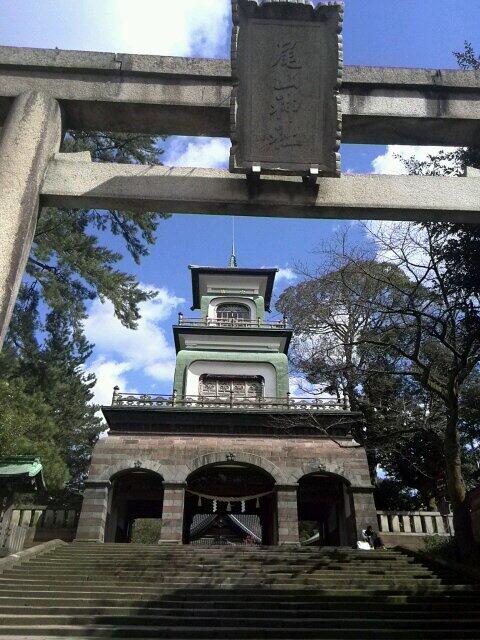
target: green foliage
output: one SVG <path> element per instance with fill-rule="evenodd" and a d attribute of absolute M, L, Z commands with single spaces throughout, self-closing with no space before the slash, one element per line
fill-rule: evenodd
<path fill-rule="evenodd" d="M 61 490 L 69 475 L 67 466 L 61 455 L 56 441 L 58 436 L 58 429 L 49 406 L 40 392 L 31 393 L 27 389 L 26 382 L 21 378 L 11 378 L 10 380 L 0 379 L 0 456 L 30 454 L 40 457 L 44 470 L 44 476 L 47 486 L 53 490 Z M 5 356 L 0 353 L 0 367 L 4 364 Z"/>
<path fill-rule="evenodd" d="M 381 510 L 402 511 L 414 511 L 419 509 L 422 505 L 418 493 L 414 491 L 401 479 L 387 477 L 377 481 L 374 494 L 375 502 L 377 509 Z"/>
<path fill-rule="evenodd" d="M 162 520 L 160 519 L 147 518 L 141 519 L 140 518 L 135 520 L 132 527 L 131 542 L 133 543 L 152 544 L 156 544 L 160 538 L 162 522 Z"/>
<path fill-rule="evenodd" d="M 149 248 L 155 241 L 155 233 L 161 218 L 166 218 L 166 214 L 94 210 L 46 209 L 40 215 L 27 268 L 26 290 L 36 289 L 50 309 L 56 309 L 69 316 L 72 324 L 78 324 L 86 308 L 86 302 L 97 297 L 111 300 L 117 316 L 126 327 L 135 328 L 138 318 L 138 304 L 151 297 L 151 293 L 141 290 L 135 277 L 114 267 L 122 258 L 122 254 L 98 243 L 98 233 L 108 232 L 122 239 L 128 252 L 137 263 L 148 254 Z M 162 152 L 158 147 L 157 138 L 134 134 L 111 134 L 76 131 L 68 133 L 62 146 L 62 151 L 68 152 L 89 151 L 94 162 L 139 163 L 159 164 Z"/>
<path fill-rule="evenodd" d="M 102 428 L 101 421 L 95 414 L 97 408 L 91 404 L 95 379 L 93 375 L 84 373 L 84 365 L 92 350 L 79 327 L 72 329 L 68 317 L 55 310 L 48 312 L 44 323 L 41 343 L 36 337 L 40 324 L 38 308 L 38 294 L 34 293 L 27 296 L 22 292 L 1 360 L 0 379 L 7 389 L 18 388 L 23 392 L 14 401 L 6 395 L 0 398 L 0 422 L 2 438 L 8 440 L 15 414 L 11 415 L 12 407 L 20 414 L 24 401 L 26 414 L 32 427 L 22 429 L 12 441 L 10 453 L 36 453 L 46 468 L 45 477 L 50 494 L 64 493 L 64 483 L 68 480 L 67 493 L 78 491 L 82 485 L 88 466 L 91 448 Z"/>
<path fill-rule="evenodd" d="M 466 41 L 464 44 L 464 52 L 454 52 L 454 54 L 460 67 L 464 70 L 473 69 L 480 69 L 480 57 L 477 57 L 474 51 L 472 44 Z"/>

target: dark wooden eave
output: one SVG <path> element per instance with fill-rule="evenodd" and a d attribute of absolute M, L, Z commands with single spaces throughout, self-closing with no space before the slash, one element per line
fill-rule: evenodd
<path fill-rule="evenodd" d="M 330 437 L 324 431 L 337 438 L 351 439 L 350 431 L 361 421 L 362 417 L 360 413 L 327 409 L 315 412 L 267 411 L 263 409 L 207 408 L 120 406 L 103 406 L 102 410 L 111 433 L 133 434 L 152 433 L 163 435 L 231 435 L 270 436 L 292 438 L 308 436 L 321 439 Z"/>

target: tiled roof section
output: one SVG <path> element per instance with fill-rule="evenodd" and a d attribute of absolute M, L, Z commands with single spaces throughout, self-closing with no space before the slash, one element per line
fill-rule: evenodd
<path fill-rule="evenodd" d="M 24 490 L 33 489 L 45 492 L 46 488 L 43 476 L 42 465 L 39 458 L 33 456 L 19 455 L 8 457 L 0 457 L 0 479 L 7 479 L 21 484 Z"/>
<path fill-rule="evenodd" d="M 195 514 L 192 523 L 190 531 L 190 538 L 194 538 L 201 532 L 210 526 L 213 522 L 215 520 L 216 514 Z"/>
<path fill-rule="evenodd" d="M 262 533 L 261 528 L 260 520 L 259 516 L 252 514 L 237 514 L 233 515 L 229 515 L 230 519 L 237 523 L 248 534 L 253 536 L 257 540 L 255 541 L 261 542 Z"/>
<path fill-rule="evenodd" d="M 260 518 L 256 515 L 252 514 L 227 514 L 227 517 L 236 529 L 240 528 L 245 533 L 252 536 L 256 542 L 261 542 L 262 531 L 261 530 Z M 190 532 L 190 537 L 192 540 L 200 535 L 204 531 L 208 529 L 213 523 L 217 514 L 194 514 Z"/>
<path fill-rule="evenodd" d="M 0 458 L 0 476 L 8 477 L 12 477 L 20 475 L 25 475 L 31 478 L 42 472 L 42 465 L 40 462 L 39 458 L 28 456 L 13 456 L 11 457 L 6 457 Z"/>

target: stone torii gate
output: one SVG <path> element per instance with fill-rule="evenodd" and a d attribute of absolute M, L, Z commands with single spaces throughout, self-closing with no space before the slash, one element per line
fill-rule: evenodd
<path fill-rule="evenodd" d="M 463 178 L 361 175 L 339 176 L 338 146 L 343 143 L 466 146 L 480 145 L 480 71 L 464 71 L 342 66 L 341 7 L 335 3 L 313 9 L 306 0 L 233 0 L 232 61 L 89 52 L 0 47 L 0 263 L 0 348 L 6 332 L 31 245 L 39 209 L 45 206 L 240 215 L 283 217 L 450 221 L 480 223 L 480 172 L 471 171 Z M 231 171 L 193 168 L 91 163 L 88 154 L 58 154 L 65 129 L 117 131 L 169 135 L 232 137 Z M 254 128 L 266 132 L 262 139 L 252 140 Z M 299 141 L 304 127 L 314 142 Z M 256 46 L 257 55 L 246 58 Z"/>

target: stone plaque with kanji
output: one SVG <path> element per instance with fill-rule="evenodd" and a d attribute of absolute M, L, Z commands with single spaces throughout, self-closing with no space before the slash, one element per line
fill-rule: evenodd
<path fill-rule="evenodd" d="M 337 3 L 323 4 L 316 7 L 305 1 L 269 0 L 259 3 L 255 0 L 233 0 L 232 63 L 233 89 L 232 94 L 230 171 L 237 172 L 259 171 L 263 173 L 303 175 L 314 174 L 330 176 L 339 175 L 339 150 L 341 131 L 341 116 L 339 94 L 343 63 L 341 30 L 343 17 L 343 6 Z"/>

